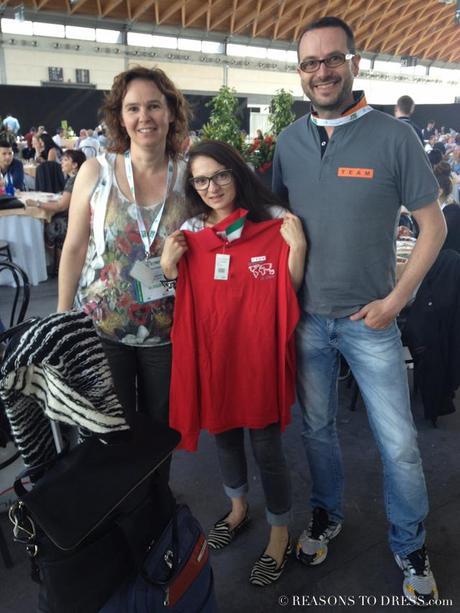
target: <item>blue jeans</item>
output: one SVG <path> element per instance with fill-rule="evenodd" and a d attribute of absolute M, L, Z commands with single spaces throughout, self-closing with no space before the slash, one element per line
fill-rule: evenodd
<path fill-rule="evenodd" d="M 332 319 L 304 313 L 297 328 L 298 376 L 298 396 L 303 416 L 303 438 L 312 477 L 311 506 L 325 508 L 333 519 L 342 520 L 343 474 L 342 461 L 336 426 L 336 418 L 338 398 L 337 383 L 340 352 L 349 365 L 358 384 L 367 409 L 369 422 L 380 452 L 384 476 L 384 497 L 387 517 L 390 523 L 389 537 L 390 547 L 394 553 L 404 556 L 420 548 L 425 540 L 424 520 L 428 512 L 428 499 L 416 433 L 411 412 L 408 385 L 399 330 L 395 322 L 383 330 L 370 329 L 363 320 L 351 321 L 348 317 Z"/>

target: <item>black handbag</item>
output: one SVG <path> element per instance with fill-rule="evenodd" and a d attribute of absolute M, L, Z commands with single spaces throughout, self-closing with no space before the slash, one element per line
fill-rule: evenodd
<path fill-rule="evenodd" d="M 91 437 L 68 452 L 60 454 L 49 469 L 38 467 L 25 471 L 21 477 L 36 478 L 37 472 L 42 472 L 31 491 L 26 491 L 20 478 L 14 483 L 18 501 L 10 510 L 10 518 L 14 525 L 13 531 L 15 540 L 24 543 L 32 561 L 32 577 L 41 583 L 40 610 L 49 613 L 90 613 L 98 611 L 123 581 L 136 574 L 141 566 L 150 543 L 158 538 L 175 509 L 175 502 L 159 466 L 169 457 L 179 440 L 179 434 L 165 426 L 151 422 L 148 417 L 138 414 L 129 431 L 115 433 L 101 438 Z"/>
<path fill-rule="evenodd" d="M 0 211 L 4 210 L 21 209 L 25 209 L 25 204 L 13 196 L 9 195 L 0 195 Z"/>

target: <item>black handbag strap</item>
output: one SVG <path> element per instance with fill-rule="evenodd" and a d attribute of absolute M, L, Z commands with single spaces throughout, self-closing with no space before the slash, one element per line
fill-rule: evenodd
<path fill-rule="evenodd" d="M 56 461 L 59 456 L 56 456 L 44 462 L 34 466 L 27 468 L 18 475 L 15 479 L 13 487 L 16 494 L 19 499 L 26 495 L 28 491 L 24 486 L 23 482 L 26 478 L 30 478 L 32 480 L 42 475 L 44 471 L 50 468 Z"/>

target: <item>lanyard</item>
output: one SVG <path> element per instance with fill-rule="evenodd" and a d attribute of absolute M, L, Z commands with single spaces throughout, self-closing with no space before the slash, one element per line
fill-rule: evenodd
<path fill-rule="evenodd" d="M 341 117 L 332 119 L 328 119 L 320 118 L 312 114 L 310 116 L 311 120 L 314 124 L 318 126 L 335 127 L 349 123 L 353 122 L 364 115 L 373 110 L 371 106 L 367 105 L 360 108 L 348 115 L 345 115 Z"/>
<path fill-rule="evenodd" d="M 165 194 L 159 211 L 152 223 L 149 231 L 146 230 L 144 220 L 140 211 L 139 206 L 136 206 L 137 221 L 140 235 L 144 246 L 145 256 L 147 260 L 150 255 L 150 249 L 155 239 L 159 226 L 171 185 L 174 167 L 172 159 L 168 159 L 168 166 Z M 135 203 L 136 203 L 134 180 L 130 151 L 129 150 L 124 153 L 125 168 L 128 184 Z"/>

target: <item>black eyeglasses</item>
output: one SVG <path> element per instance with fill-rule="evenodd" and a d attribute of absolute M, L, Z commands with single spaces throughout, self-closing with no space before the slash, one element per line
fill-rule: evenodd
<path fill-rule="evenodd" d="M 189 179 L 190 184 L 198 191 L 203 191 L 208 189 L 211 181 L 213 181 L 215 185 L 220 186 L 224 186 L 228 184 L 232 181 L 232 169 L 225 169 L 214 173 L 211 177 L 201 176 L 193 177 Z"/>
<path fill-rule="evenodd" d="M 347 61 L 352 59 L 356 54 L 349 53 L 345 54 L 341 53 L 336 53 L 324 59 L 311 59 L 305 60 L 299 63 L 299 67 L 302 72 L 308 73 L 312 73 L 318 71 L 322 63 L 329 68 L 333 68 L 338 67 L 342 65 Z"/>

